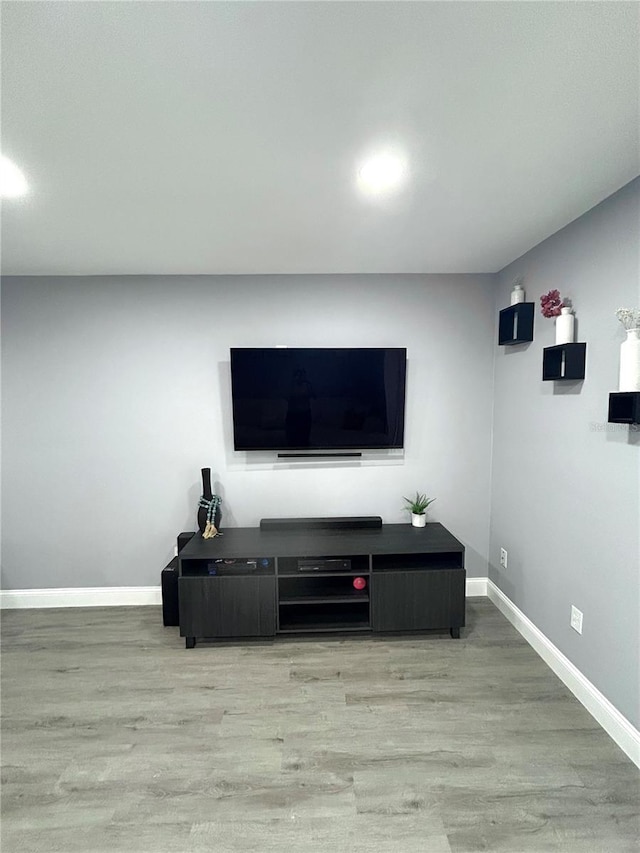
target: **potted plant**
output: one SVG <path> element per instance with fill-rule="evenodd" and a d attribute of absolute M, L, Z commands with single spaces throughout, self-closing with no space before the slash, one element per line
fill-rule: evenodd
<path fill-rule="evenodd" d="M 425 494 L 421 494 L 417 491 L 415 497 L 411 498 L 403 497 L 407 504 L 406 508 L 411 512 L 412 524 L 415 527 L 424 527 L 426 524 L 426 509 L 436 498 L 427 498 Z"/>

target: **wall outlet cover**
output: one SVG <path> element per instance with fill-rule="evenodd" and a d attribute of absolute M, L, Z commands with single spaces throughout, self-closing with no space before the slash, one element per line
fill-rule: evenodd
<path fill-rule="evenodd" d="M 582 634 L 583 613 L 579 609 L 572 605 L 571 608 L 570 626 L 576 631 L 580 634 Z"/>
<path fill-rule="evenodd" d="M 507 569 L 508 559 L 507 549 L 501 548 L 500 551 L 500 564 L 503 568 Z"/>

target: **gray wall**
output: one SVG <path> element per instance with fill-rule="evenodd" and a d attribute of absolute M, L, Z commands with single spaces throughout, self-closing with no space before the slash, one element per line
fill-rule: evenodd
<path fill-rule="evenodd" d="M 256 276 L 224 277 L 6 278 L 3 283 L 3 537 L 2 552 L 4 589 L 26 588 L 157 585 L 161 569 L 172 556 L 176 532 L 193 529 L 202 467 L 211 466 L 217 491 L 224 499 L 224 525 L 256 525 L 261 517 L 378 514 L 387 522 L 408 522 L 401 496 L 420 490 L 437 497 L 430 516 L 448 526 L 466 545 L 469 575 L 487 576 L 495 277 L 491 276 Z M 233 451 L 230 414 L 229 347 L 280 344 L 292 346 L 407 346 L 408 356 L 406 450 L 399 459 L 387 454 L 358 463 L 285 463 Z"/>
<path fill-rule="evenodd" d="M 496 356 L 490 562 L 489 576 L 543 632 L 636 727 L 640 721 L 638 617 L 640 613 L 640 432 L 607 422 L 608 393 L 617 389 L 620 342 L 626 337 L 613 312 L 620 306 L 640 306 L 639 272 L 640 180 L 634 182 L 503 270 L 499 276 L 496 308 L 508 306 L 511 286 L 517 276 L 523 276 L 527 300 L 536 302 L 533 344 L 500 350 Z M 541 382 L 542 348 L 554 344 L 554 321 L 541 317 L 538 298 L 553 287 L 573 300 L 577 321 L 577 340 L 587 342 L 586 378 L 581 384 Z M 572 603 L 585 613 L 582 637 L 568 626 Z M 499 546 L 508 549 L 508 570 L 499 568 Z"/>

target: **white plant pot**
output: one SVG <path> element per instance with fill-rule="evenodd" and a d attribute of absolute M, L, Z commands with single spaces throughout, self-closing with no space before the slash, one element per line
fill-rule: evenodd
<path fill-rule="evenodd" d="M 640 391 L 640 329 L 627 329 L 627 339 L 620 345 L 620 355 L 619 392 L 629 392 Z"/>
<path fill-rule="evenodd" d="M 575 318 L 570 307 L 563 307 L 560 314 L 555 320 L 556 345 L 559 345 L 574 342 L 574 328 Z"/>
<path fill-rule="evenodd" d="M 416 527 L 421 528 L 426 526 L 426 513 L 419 514 L 413 513 L 411 514 L 412 522 L 412 526 Z"/>

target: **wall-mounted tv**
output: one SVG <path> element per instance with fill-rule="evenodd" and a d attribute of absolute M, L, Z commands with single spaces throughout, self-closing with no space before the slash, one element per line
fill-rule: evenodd
<path fill-rule="evenodd" d="M 231 348 L 231 367 L 234 446 L 236 450 L 323 450 L 356 450 L 402 448 L 404 435 L 406 348 Z"/>

